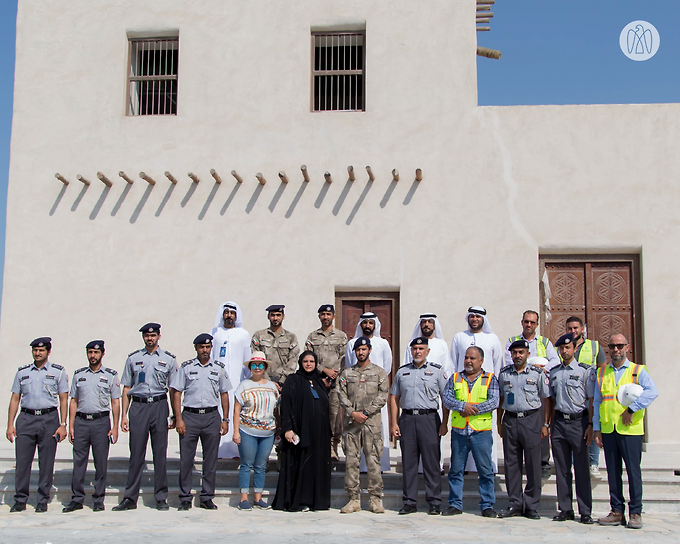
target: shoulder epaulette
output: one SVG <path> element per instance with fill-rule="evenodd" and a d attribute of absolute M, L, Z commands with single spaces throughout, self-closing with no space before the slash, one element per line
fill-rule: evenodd
<path fill-rule="evenodd" d="M 57 369 L 59 370 L 63 370 L 64 368 L 63 366 L 58 364 L 50 363 L 52 367 Z"/>
<path fill-rule="evenodd" d="M 193 358 L 192 360 L 188 360 L 182 363 L 181 366 L 183 368 L 193 362 Z"/>
<path fill-rule="evenodd" d="M 540 374 L 544 372 L 544 371 L 542 368 L 534 366 L 535 365 L 530 365 L 528 370 L 532 370 Z"/>
<path fill-rule="evenodd" d="M 163 349 L 164 353 L 173 358 L 176 358 L 176 356 L 168 351 Z"/>
<path fill-rule="evenodd" d="M 29 368 L 32 364 L 33 363 L 22 366 L 18 368 L 19 371 L 22 370 Z"/>
<path fill-rule="evenodd" d="M 103 370 L 108 373 L 113 375 L 117 375 L 117 371 L 113 369 L 106 367 L 104 367 Z"/>
<path fill-rule="evenodd" d="M 142 351 L 142 349 L 137 349 L 139 350 L 136 350 L 128 354 L 128 357 L 130 357 L 135 354 Z"/>
<path fill-rule="evenodd" d="M 222 367 L 220 368 L 225 368 L 225 364 L 220 361 L 214 360 L 213 363 L 217 366 Z"/>
<path fill-rule="evenodd" d="M 507 365 L 502 368 L 500 373 L 506 372 L 515 367 L 513 366 L 515 365 Z"/>
<path fill-rule="evenodd" d="M 74 373 L 74 375 L 87 370 L 90 367 L 83 367 L 79 369 L 77 369 Z"/>
<path fill-rule="evenodd" d="M 429 365 L 435 368 L 441 369 L 442 367 L 443 366 L 437 363 L 430 362 Z"/>
<path fill-rule="evenodd" d="M 578 366 L 588 370 L 593 366 L 586 363 L 580 362 L 579 361 Z"/>

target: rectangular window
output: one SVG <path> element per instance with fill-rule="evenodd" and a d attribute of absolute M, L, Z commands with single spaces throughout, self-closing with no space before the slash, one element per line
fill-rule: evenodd
<path fill-rule="evenodd" d="M 179 38 L 143 38 L 129 40 L 130 47 L 128 79 L 129 96 L 128 115 L 177 115 L 178 52 L 179 48 Z"/>
<path fill-rule="evenodd" d="M 365 59 L 364 40 L 365 36 L 364 32 L 326 32 L 312 34 L 314 51 L 313 64 L 313 111 L 365 111 L 364 88 L 364 71 Z"/>

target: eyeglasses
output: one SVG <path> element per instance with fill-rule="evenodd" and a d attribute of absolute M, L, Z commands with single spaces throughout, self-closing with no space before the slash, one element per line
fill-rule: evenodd
<path fill-rule="evenodd" d="M 260 364 L 254 363 L 253 362 L 250 366 L 250 369 L 253 370 L 262 370 L 265 368 L 265 364 L 263 363 L 258 363 Z"/>
<path fill-rule="evenodd" d="M 626 344 L 608 344 L 608 348 L 611 350 L 618 349 L 618 350 L 622 350 L 628 345 Z"/>

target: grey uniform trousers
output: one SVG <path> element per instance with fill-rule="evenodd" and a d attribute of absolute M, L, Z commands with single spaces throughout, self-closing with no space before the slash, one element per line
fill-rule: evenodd
<path fill-rule="evenodd" d="M 192 476 L 197 444 L 200 437 L 203 455 L 202 488 L 199 501 L 204 502 L 214 498 L 215 494 L 216 474 L 220 436 L 221 417 L 219 411 L 203 414 L 199 414 L 183 411 L 182 416 L 186 426 L 186 431 L 184 435 L 180 435 L 179 441 L 180 449 L 180 471 L 179 480 L 180 492 L 179 496 L 182 501 L 190 501 L 192 497 Z"/>
<path fill-rule="evenodd" d="M 151 403 L 143 403 L 131 402 L 128 415 L 130 439 L 129 437 L 130 460 L 127 483 L 123 497 L 137 503 L 145 460 L 147 443 L 150 435 L 153 454 L 154 472 L 154 496 L 156 501 L 166 501 L 168 492 L 166 463 L 167 459 L 168 427 L 167 419 L 169 414 L 168 404 L 166 400 L 162 400 Z"/>
<path fill-rule="evenodd" d="M 541 493 L 541 430 L 544 420 L 544 410 L 540 409 L 525 417 L 511 417 L 515 414 L 505 411 L 502 424 L 505 480 L 510 507 L 525 510 L 537 510 L 539 505 Z M 526 467 L 527 484 L 522 494 L 522 475 Z"/>
<path fill-rule="evenodd" d="M 16 462 L 15 479 L 15 502 L 26 503 L 28 498 L 32 463 L 35 455 L 36 445 L 38 449 L 39 467 L 38 504 L 45 504 L 49 502 L 53 480 L 54 464 L 57 446 L 57 441 L 53 436 L 59 427 L 59 421 L 58 410 L 44 415 L 31 415 L 21 412 L 17 418 L 15 427 L 17 434 L 15 441 Z"/>
<path fill-rule="evenodd" d="M 565 420 L 556 414 L 551 432 L 552 449 L 555 465 L 557 484 L 558 506 L 560 511 L 568 511 L 573 510 L 572 475 L 572 458 L 574 469 L 574 475 L 579 514 L 584 515 L 590 515 L 592 508 L 592 493 L 589 469 L 589 448 L 583 438 L 588 427 L 588 416 L 575 421 Z"/>
<path fill-rule="evenodd" d="M 416 505 L 418 493 L 418 471 L 419 459 L 422 459 L 423 472 L 426 500 L 431 506 L 439 506 L 441 502 L 441 484 L 440 453 L 441 441 L 438 433 L 441 421 L 437 412 L 429 414 L 419 415 L 402 414 L 399 419 L 399 426 L 401 434 L 400 443 L 402 454 L 403 488 L 403 501 L 405 505 Z"/>
<path fill-rule="evenodd" d="M 107 471 L 109 448 L 109 442 L 108 433 L 112 428 L 108 417 L 92 420 L 86 420 L 76 416 L 74 427 L 73 456 L 72 501 L 83 504 L 85 497 L 84 483 L 90 449 L 91 447 L 95 468 L 94 491 L 93 498 L 95 503 L 104 503 L 107 479 Z"/>

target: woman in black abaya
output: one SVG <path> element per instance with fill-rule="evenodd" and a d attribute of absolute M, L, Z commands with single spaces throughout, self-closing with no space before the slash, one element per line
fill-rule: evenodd
<path fill-rule="evenodd" d="M 281 428 L 282 438 L 279 479 L 273 505 L 273 509 L 291 511 L 324 510 L 330 509 L 331 479 L 330 441 L 331 435 L 327 387 L 317 369 L 318 361 L 316 354 L 311 351 L 304 351 L 299 358 L 297 372 L 287 378 L 283 386 L 280 399 Z"/>

